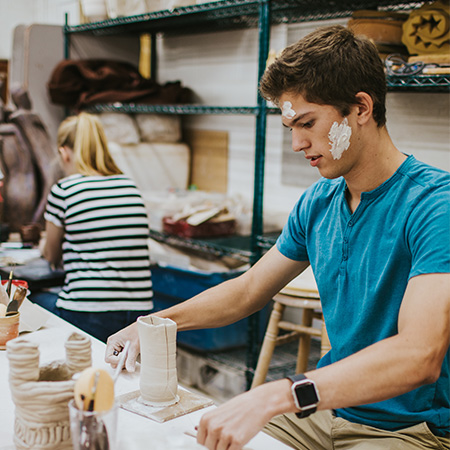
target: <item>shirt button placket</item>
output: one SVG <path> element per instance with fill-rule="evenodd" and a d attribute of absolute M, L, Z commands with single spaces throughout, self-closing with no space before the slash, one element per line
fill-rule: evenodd
<path fill-rule="evenodd" d="M 350 220 L 347 225 L 343 239 L 342 254 L 342 263 L 341 268 L 344 269 L 344 263 L 348 260 L 349 244 L 349 235 L 351 230 L 350 230 L 353 225 L 353 221 L 351 220 Z"/>

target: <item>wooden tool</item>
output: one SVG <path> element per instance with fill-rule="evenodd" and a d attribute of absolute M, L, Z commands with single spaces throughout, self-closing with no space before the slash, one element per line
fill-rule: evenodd
<path fill-rule="evenodd" d="M 18 285 L 15 290 L 13 298 L 9 303 L 7 306 L 6 315 L 7 316 L 11 315 L 16 314 L 18 310 L 22 304 L 25 298 L 27 293 L 27 289 L 25 287 Z"/>
<path fill-rule="evenodd" d="M 120 355 L 119 361 L 113 376 L 113 383 L 115 384 L 116 381 L 122 370 L 124 366 L 127 355 L 130 345 L 130 341 L 126 341 L 125 345 Z"/>
<path fill-rule="evenodd" d="M 110 410 L 114 403 L 114 382 L 107 370 L 91 367 L 84 370 L 80 375 L 75 384 L 74 391 L 75 403 L 78 409 L 86 411 L 94 411 L 101 412 Z"/>
<path fill-rule="evenodd" d="M 10 300 L 6 292 L 6 290 L 3 284 L 1 284 L 0 287 L 0 303 L 2 304 L 6 307 L 10 301 Z"/>

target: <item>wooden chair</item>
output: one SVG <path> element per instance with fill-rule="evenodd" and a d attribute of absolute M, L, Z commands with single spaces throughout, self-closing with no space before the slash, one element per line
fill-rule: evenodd
<path fill-rule="evenodd" d="M 295 296 L 279 293 L 273 298 L 274 304 L 265 335 L 259 356 L 251 388 L 253 388 L 265 382 L 269 367 L 275 347 L 284 344 L 297 340 L 299 341 L 298 346 L 296 369 L 296 373 L 304 373 L 307 369 L 310 348 L 311 336 L 321 337 L 321 356 L 328 352 L 331 347 L 328 338 L 322 315 L 321 304 L 317 293 L 305 292 L 303 297 L 299 292 Z M 287 306 L 297 308 L 303 309 L 302 320 L 301 324 L 294 323 L 289 321 L 283 320 L 283 312 Z M 322 320 L 322 330 L 318 329 L 312 326 L 314 318 Z M 280 330 L 287 331 L 285 334 L 280 334 Z"/>

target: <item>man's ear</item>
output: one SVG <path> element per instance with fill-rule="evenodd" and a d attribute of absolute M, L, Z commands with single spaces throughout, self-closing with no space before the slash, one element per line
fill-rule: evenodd
<path fill-rule="evenodd" d="M 358 92 L 355 97 L 357 102 L 355 106 L 357 113 L 357 121 L 359 125 L 366 124 L 373 116 L 373 101 L 371 96 L 365 92 Z"/>

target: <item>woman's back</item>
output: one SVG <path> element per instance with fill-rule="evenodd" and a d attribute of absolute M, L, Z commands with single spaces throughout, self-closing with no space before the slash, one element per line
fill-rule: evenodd
<path fill-rule="evenodd" d="M 66 272 L 65 284 L 56 306 L 74 311 L 88 311 L 151 310 L 152 287 L 148 243 L 149 229 L 146 211 L 142 198 L 134 183 L 124 175 L 96 176 L 88 176 L 77 174 L 65 178 L 53 186 L 48 202 L 46 220 L 64 228 L 64 238 L 62 243 L 64 268 Z"/>

